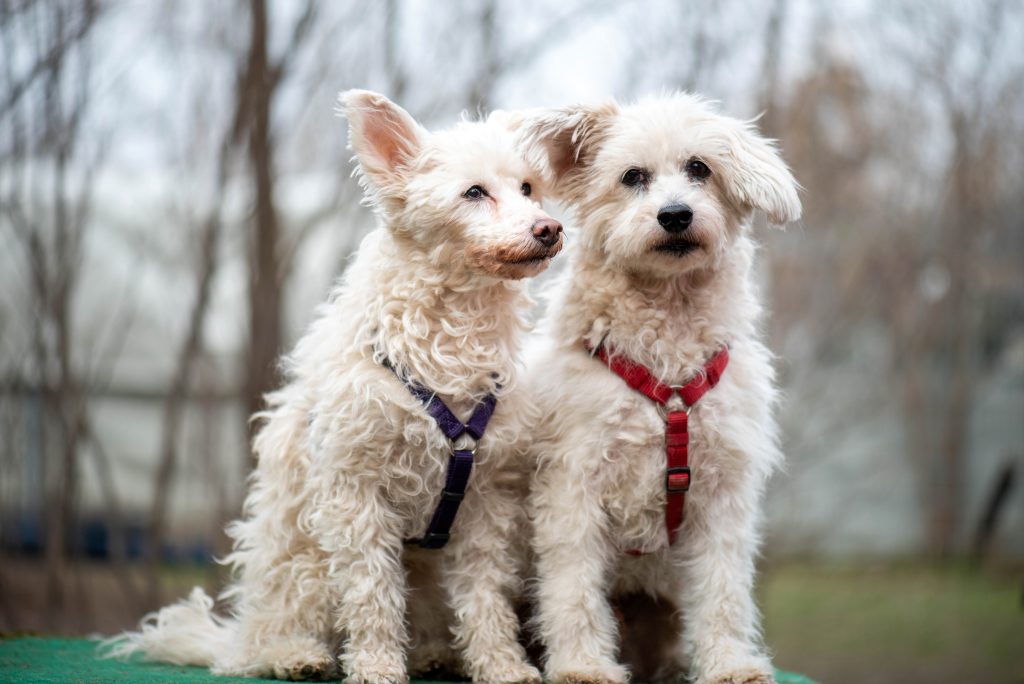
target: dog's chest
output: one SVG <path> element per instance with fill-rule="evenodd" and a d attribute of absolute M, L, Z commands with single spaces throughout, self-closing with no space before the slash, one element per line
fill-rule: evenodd
<path fill-rule="evenodd" d="M 666 504 L 666 423 L 654 407 L 638 401 L 622 418 L 618 429 L 609 435 L 601 459 L 596 466 L 595 479 L 601 491 L 602 504 L 608 518 L 612 540 L 625 551 L 653 552 L 668 545 L 665 510 Z M 690 418 L 688 463 L 696 475 L 700 463 L 705 460 L 707 445 L 699 410 L 694 410 Z"/>
<path fill-rule="evenodd" d="M 499 454 L 493 446 L 509 442 L 511 435 L 506 412 L 499 405 L 488 423 L 484 436 L 477 444 L 467 436 L 453 442 L 446 437 L 432 418 L 421 411 L 411 412 L 401 430 L 395 432 L 396 448 L 391 450 L 391 457 L 385 465 L 384 479 L 388 482 L 387 494 L 390 505 L 402 517 L 403 537 L 414 538 L 422 535 L 433 517 L 449 475 L 454 446 L 474 450 L 474 461 L 467 487 L 469 491 L 485 486 Z M 448 401 L 449 407 L 458 419 L 465 421 L 473 413 L 474 405 Z M 473 497 L 469 496 L 460 504 L 459 514 L 452 531 L 456 534 L 460 526 L 458 521 L 474 503 Z"/>
<path fill-rule="evenodd" d="M 386 497 L 390 506 L 402 518 L 403 536 L 409 538 L 422 534 L 436 506 L 445 482 L 445 477 L 454 446 L 442 433 L 431 418 L 419 411 L 410 415 L 393 435 L 393 445 L 383 466 L 382 481 L 386 483 Z"/>

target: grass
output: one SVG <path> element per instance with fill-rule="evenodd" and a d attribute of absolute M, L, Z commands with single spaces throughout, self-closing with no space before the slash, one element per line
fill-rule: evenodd
<path fill-rule="evenodd" d="M 954 566 L 907 565 L 839 566 L 787 565 L 770 569 L 764 574 L 761 593 L 767 641 L 776 653 L 776 662 L 780 667 L 802 671 L 825 684 L 886 684 L 900 682 L 980 682 L 995 684 L 1024 683 L 1024 609 L 1021 579 Z"/>

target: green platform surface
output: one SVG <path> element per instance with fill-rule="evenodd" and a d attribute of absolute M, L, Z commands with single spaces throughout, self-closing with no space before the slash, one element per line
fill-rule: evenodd
<path fill-rule="evenodd" d="M 274 681 L 248 678 L 218 677 L 210 674 L 205 668 L 176 666 L 136 661 L 123 662 L 98 658 L 96 642 L 82 639 L 56 639 L 21 637 L 0 640 L 0 682 L 63 684 L 125 683 L 142 684 L 159 684 L 177 682 L 212 684 L 249 684 L 260 681 Z M 796 674 L 777 672 L 778 684 L 815 684 L 810 680 Z"/>

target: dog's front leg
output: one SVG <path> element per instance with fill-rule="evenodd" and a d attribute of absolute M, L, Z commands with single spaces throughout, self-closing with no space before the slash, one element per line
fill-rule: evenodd
<path fill-rule="evenodd" d="M 608 600 L 610 570 L 614 561 L 614 550 L 606 538 L 606 517 L 596 493 L 587 488 L 588 476 L 574 469 L 567 468 L 547 472 L 536 479 L 531 497 L 534 516 L 534 547 L 537 555 L 539 628 L 546 650 L 545 676 L 553 684 L 619 684 L 627 680 L 627 671 L 616 660 L 618 634 L 617 623 Z"/>
<path fill-rule="evenodd" d="M 687 502 L 686 522 L 674 554 L 682 569 L 682 601 L 685 624 L 684 641 L 692 645 L 692 662 L 697 684 L 770 684 L 775 681 L 770 661 L 760 644 L 758 612 L 752 596 L 758 535 L 759 487 L 755 485 L 753 474 L 739 469 L 727 478 L 705 483 L 695 478 L 693 490 L 702 492 Z M 731 454 L 726 458 L 734 463 L 746 463 L 746 456 Z"/>
<path fill-rule="evenodd" d="M 328 507 L 334 514 L 318 514 L 315 527 L 321 544 L 329 555 L 330 581 L 339 597 L 334 628 L 346 638 L 340 660 L 349 684 L 403 684 L 409 680 L 405 664 L 406 628 L 404 618 L 406 605 L 405 578 L 402 562 L 401 519 L 387 503 L 380 488 L 368 478 L 352 478 L 351 481 L 331 482 Z"/>
<path fill-rule="evenodd" d="M 525 519 L 521 502 L 513 491 L 502 487 L 485 485 L 484 491 L 471 486 L 462 507 L 455 534 L 448 546 L 445 578 L 451 601 L 457 619 L 453 629 L 457 645 L 462 651 L 467 671 L 473 680 L 482 684 L 540 684 L 540 672 L 528 663 L 525 652 L 518 640 L 519 622 L 511 597 L 521 591 L 521 582 L 516 574 L 515 536 L 523 533 Z"/>

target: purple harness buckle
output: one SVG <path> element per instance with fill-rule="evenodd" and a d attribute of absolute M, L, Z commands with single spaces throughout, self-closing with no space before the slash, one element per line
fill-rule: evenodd
<path fill-rule="evenodd" d="M 406 540 L 406 544 L 416 544 L 423 548 L 430 549 L 439 549 L 444 547 L 450 539 L 450 533 L 446 532 L 427 532 L 423 538 Z"/>

